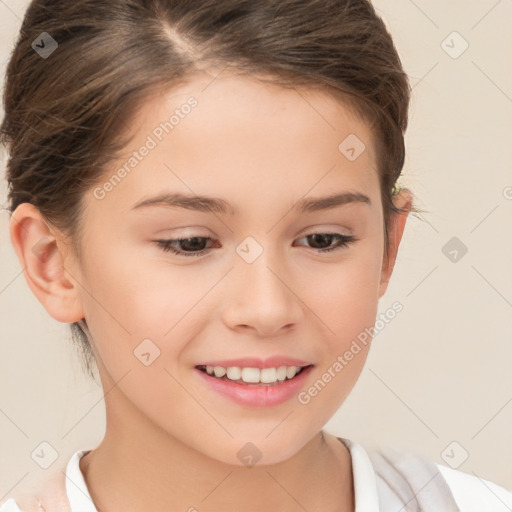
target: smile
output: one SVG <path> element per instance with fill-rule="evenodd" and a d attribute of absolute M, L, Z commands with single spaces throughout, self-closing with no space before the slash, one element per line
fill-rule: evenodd
<path fill-rule="evenodd" d="M 235 382 L 241 384 L 278 384 L 286 380 L 290 380 L 301 373 L 305 367 L 297 366 L 284 366 L 264 368 L 263 369 L 252 367 L 236 367 L 208 366 L 201 365 L 196 368 L 220 380 Z"/>
<path fill-rule="evenodd" d="M 264 407 L 280 405 L 295 398 L 305 384 L 306 380 L 315 366 L 311 364 L 304 366 L 281 366 L 262 368 L 254 366 L 239 366 L 199 365 L 194 368 L 202 386 L 206 386 L 205 392 L 214 399 L 217 395 L 241 405 L 253 407 Z"/>

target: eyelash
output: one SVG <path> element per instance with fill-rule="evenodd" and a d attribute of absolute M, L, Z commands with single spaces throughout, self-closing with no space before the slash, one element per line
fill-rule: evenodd
<path fill-rule="evenodd" d="M 202 239 L 213 240 L 209 237 L 187 237 L 185 238 L 162 240 L 155 240 L 155 243 L 165 252 L 171 252 L 177 255 L 181 255 L 187 257 L 193 257 L 200 256 L 208 251 L 208 249 L 203 249 L 199 251 L 195 252 L 180 251 L 174 248 L 171 244 L 174 242 L 180 242 L 191 239 Z M 312 249 L 320 254 L 343 249 L 358 240 L 355 236 L 342 235 L 338 233 L 312 233 L 301 238 L 306 238 L 317 235 L 324 235 L 336 237 L 340 241 L 338 244 L 326 249 Z"/>

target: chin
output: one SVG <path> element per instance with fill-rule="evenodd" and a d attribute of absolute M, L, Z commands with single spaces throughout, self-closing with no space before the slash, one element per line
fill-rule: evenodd
<path fill-rule="evenodd" d="M 285 461 L 296 455 L 307 443 L 309 439 L 305 438 L 301 439 L 291 439 L 289 435 L 284 435 L 280 436 L 273 433 L 268 437 L 268 432 L 263 433 L 258 436 L 247 436 L 244 441 L 239 438 L 232 439 L 228 442 L 220 442 L 215 446 L 213 450 L 209 447 L 202 450 L 204 454 L 221 462 L 240 467 L 256 467 L 277 464 Z"/>

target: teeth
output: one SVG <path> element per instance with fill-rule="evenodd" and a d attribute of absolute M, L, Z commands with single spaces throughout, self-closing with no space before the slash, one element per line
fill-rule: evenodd
<path fill-rule="evenodd" d="M 287 368 L 284 366 L 280 366 L 282 367 L 277 368 L 277 379 L 280 381 L 284 381 L 286 378 Z"/>
<path fill-rule="evenodd" d="M 215 376 L 220 378 L 224 376 L 226 373 L 226 369 L 222 367 L 216 366 L 213 369 Z M 210 371 L 209 373 L 211 373 Z"/>
<path fill-rule="evenodd" d="M 276 381 L 277 379 L 277 372 L 276 368 L 265 368 L 260 371 L 260 382 L 265 383 L 271 383 Z"/>
<path fill-rule="evenodd" d="M 240 367 L 228 367 L 226 373 L 228 379 L 233 380 L 237 380 L 241 379 L 242 374 L 241 369 Z"/>
<path fill-rule="evenodd" d="M 271 368 L 266 368 L 262 369 L 249 367 L 239 368 L 241 367 L 230 367 L 226 368 L 218 366 L 211 366 L 209 365 L 205 367 L 207 373 L 218 378 L 222 378 L 226 376 L 228 380 L 237 381 L 241 380 L 247 383 L 274 383 L 278 381 L 283 381 L 287 379 L 292 379 L 303 368 L 296 366 L 283 366 Z"/>
<path fill-rule="evenodd" d="M 260 370 L 257 368 L 243 368 L 241 371 L 242 380 L 245 382 L 250 383 L 256 383 L 260 382 Z"/>
<path fill-rule="evenodd" d="M 289 379 L 293 378 L 299 369 L 296 367 L 289 367 L 287 368 L 286 369 L 286 377 Z"/>

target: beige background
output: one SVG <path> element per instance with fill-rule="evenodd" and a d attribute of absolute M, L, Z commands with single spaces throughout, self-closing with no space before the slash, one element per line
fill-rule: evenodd
<path fill-rule="evenodd" d="M 457 468 L 512 489 L 512 384 L 511 380 L 512 344 L 512 145 L 509 138 L 512 132 L 511 1 L 474 1 L 378 0 L 374 4 L 391 30 L 413 88 L 404 182 L 414 191 L 418 205 L 429 213 L 409 219 L 390 286 L 379 307 L 382 313 L 397 299 L 405 309 L 377 335 L 363 373 L 347 401 L 327 425 L 327 430 L 369 446 L 381 443 L 414 450 L 437 462 L 456 465 L 467 453 L 468 459 Z M 101 441 L 105 424 L 102 388 L 82 375 L 66 326 L 53 320 L 33 296 L 23 276 L 8 235 L 8 213 L 0 214 L 0 308 L 1 364 L 0 423 L 0 502 L 15 488 L 44 473 L 30 455 L 45 440 L 57 450 L 60 461 L 67 461 L 75 450 L 94 447 Z M 0 64 L 4 69 L 28 1 L 0 0 Z M 441 43 L 455 30 L 470 44 L 467 50 L 456 59 L 447 54 Z M 441 250 L 454 235 L 468 248 L 468 253 L 454 263 Z M 446 42 L 457 53 L 463 42 L 452 35 Z M 1 179 L 1 206 L 5 206 L 6 183 Z"/>

